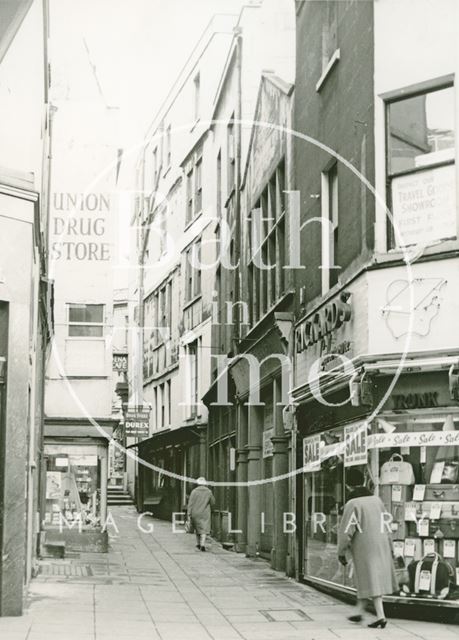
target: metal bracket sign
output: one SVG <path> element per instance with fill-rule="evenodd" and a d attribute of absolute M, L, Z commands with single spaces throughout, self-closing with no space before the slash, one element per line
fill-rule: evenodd
<path fill-rule="evenodd" d="M 137 437 L 149 437 L 149 423 L 150 407 L 127 407 L 125 415 L 125 432 L 126 436 Z"/>

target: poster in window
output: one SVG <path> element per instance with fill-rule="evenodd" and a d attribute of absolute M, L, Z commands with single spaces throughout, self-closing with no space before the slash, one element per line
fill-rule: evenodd
<path fill-rule="evenodd" d="M 46 477 L 46 500 L 53 500 L 60 499 L 61 495 L 61 487 L 62 485 L 61 480 L 62 476 L 60 471 L 56 472 L 47 472 Z"/>
<path fill-rule="evenodd" d="M 404 247 L 416 245 L 428 245 L 434 242 L 450 238 L 455 238 L 457 234 L 455 181 L 455 165 L 449 165 L 443 167 L 425 170 L 393 178 L 392 183 L 392 209 L 395 243 L 397 247 Z"/>
<path fill-rule="evenodd" d="M 320 447 L 321 443 L 320 439 L 320 435 L 315 435 L 303 439 L 303 470 L 305 473 L 309 472 L 320 471 Z"/>
<path fill-rule="evenodd" d="M 361 424 L 345 426 L 344 435 L 345 445 L 344 466 L 347 467 L 366 464 L 368 459 L 367 423 L 363 423 Z"/>

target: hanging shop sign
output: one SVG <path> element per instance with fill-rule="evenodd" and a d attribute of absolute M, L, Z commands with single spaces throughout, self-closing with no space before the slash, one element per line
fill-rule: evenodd
<path fill-rule="evenodd" d="M 320 470 L 320 450 L 321 444 L 320 435 L 315 435 L 303 439 L 303 472 L 312 472 Z"/>
<path fill-rule="evenodd" d="M 139 437 L 149 436 L 149 423 L 150 407 L 135 407 L 133 408 L 127 408 L 125 416 L 125 430 L 126 436 Z"/>
<path fill-rule="evenodd" d="M 367 425 L 368 424 L 364 423 L 363 424 L 351 425 L 346 426 L 344 430 L 344 440 L 345 444 L 344 453 L 344 466 L 347 467 L 366 464 L 368 460 L 368 448 Z"/>
<path fill-rule="evenodd" d="M 274 428 L 263 431 L 263 458 L 268 458 L 273 456 L 273 444 L 271 439 L 274 434 Z"/>
<path fill-rule="evenodd" d="M 112 362 L 112 370 L 119 372 L 127 372 L 128 368 L 128 355 L 124 353 L 113 353 Z"/>

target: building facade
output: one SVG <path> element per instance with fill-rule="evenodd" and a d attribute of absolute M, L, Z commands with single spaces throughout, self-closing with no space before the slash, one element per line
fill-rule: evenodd
<path fill-rule="evenodd" d="M 116 237 L 118 211 L 113 114 L 103 105 L 92 103 L 85 105 L 56 99 L 54 129 L 50 224 L 50 272 L 54 280 L 56 329 L 53 341 L 53 349 L 46 376 L 45 431 L 46 490 L 44 499 L 43 552 L 106 549 L 107 487 L 109 460 L 108 446 L 120 415 L 114 415 L 112 402 L 114 389 L 113 348 L 118 338 L 114 323 L 114 290 L 119 259 Z M 76 130 L 79 134 L 77 140 L 67 132 Z"/>
<path fill-rule="evenodd" d="M 335 555 L 340 511 L 346 498 L 346 472 L 354 466 L 364 473 L 366 484 L 380 496 L 392 518 L 391 528 L 395 555 L 408 563 L 434 551 L 446 558 L 457 576 L 458 559 L 454 497 L 457 487 L 457 374 L 457 344 L 450 321 L 457 309 L 455 251 L 457 240 L 457 146 L 455 138 L 456 106 L 454 80 L 458 62 L 454 54 L 455 26 L 426 1 L 417 4 L 415 16 L 405 6 L 385 1 L 372 3 L 335 2 L 297 3 L 297 52 L 306 49 L 308 56 L 297 55 L 294 128 L 298 135 L 295 144 L 295 188 L 300 192 L 302 261 L 307 265 L 307 279 L 299 274 L 296 287 L 294 384 L 292 392 L 299 451 L 296 496 L 298 578 L 328 589 L 353 594 L 353 575 L 339 564 Z M 453 587 L 446 596 L 423 598 L 428 607 L 457 606 Z M 402 461 L 410 471 L 409 478 L 398 478 L 393 462 Z M 405 591 L 386 598 L 395 604 L 411 598 L 409 584 Z M 411 15 L 413 39 L 407 43 L 404 26 Z M 431 47 L 428 54 L 423 36 L 426 24 Z M 458 9 L 450 3 L 447 10 L 454 14 Z"/>
<path fill-rule="evenodd" d="M 207 407 L 200 401 L 210 383 L 211 349 L 211 318 L 216 260 L 214 194 L 214 163 L 211 126 L 213 100 L 230 44 L 236 17 L 216 15 L 206 29 L 164 105 L 151 125 L 139 163 L 139 201 L 136 213 L 137 242 L 136 263 L 138 267 L 131 297 L 139 308 L 138 318 L 141 332 L 137 361 L 132 366 L 134 378 L 132 402 L 150 408 L 149 432 L 140 439 L 131 438 L 128 444 L 138 445 L 141 464 L 131 463 L 134 473 L 138 474 L 137 504 L 140 509 L 151 510 L 162 518 L 171 518 L 173 512 L 181 511 L 193 486 L 181 478 L 196 478 L 206 473 L 206 455 Z"/>
<path fill-rule="evenodd" d="M 0 130 L 0 408 L 0 616 L 13 616 L 22 614 L 24 586 L 34 573 L 40 540 L 40 520 L 42 481 L 44 372 L 49 353 L 49 341 L 53 331 L 52 304 L 52 285 L 48 279 L 47 258 L 47 235 L 50 122 L 47 56 L 48 10 L 46 2 L 4 2 L 0 11 L 0 103 L 3 115 Z"/>

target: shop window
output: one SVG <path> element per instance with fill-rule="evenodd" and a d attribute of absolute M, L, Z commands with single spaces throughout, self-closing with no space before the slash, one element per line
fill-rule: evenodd
<path fill-rule="evenodd" d="M 101 465 L 102 461 L 106 456 L 106 452 L 101 452 L 100 448 L 87 446 L 45 445 L 46 473 L 46 485 L 45 528 L 71 527 L 74 523 L 80 523 L 84 529 L 94 529 L 101 526 L 101 483 L 107 481 L 103 477 Z"/>
<path fill-rule="evenodd" d="M 420 598 L 458 600 L 459 593 L 455 585 L 459 577 L 459 422 L 451 415 L 424 415 L 413 411 L 403 415 L 389 415 L 374 420 L 371 428 L 364 422 L 356 423 L 305 438 L 304 510 L 305 530 L 304 569 L 305 575 L 339 585 L 353 586 L 352 569 L 339 565 L 336 555 L 337 537 L 342 511 L 347 498 L 346 477 L 350 469 L 357 468 L 363 473 L 366 487 L 380 497 L 385 507 L 385 527 L 390 527 L 396 565 L 408 569 L 405 573 L 407 578 L 395 595 Z M 452 581 L 441 590 L 430 582 L 420 589 L 415 577 L 419 562 L 427 555 L 435 552 L 448 569 Z M 350 447 L 349 443 L 355 435 L 357 445 Z M 426 575 L 426 581 L 434 579 Z"/>
<path fill-rule="evenodd" d="M 442 86 L 406 95 L 406 91 L 387 101 L 387 156 L 388 198 L 393 217 L 393 225 L 389 220 L 388 235 L 390 249 L 413 245 L 426 244 L 457 237 L 455 173 L 454 161 L 455 155 L 455 119 L 454 86 Z"/>
<path fill-rule="evenodd" d="M 99 337 L 103 336 L 104 330 L 104 305 L 98 304 L 84 304 L 68 303 L 68 335 L 71 337 Z"/>

